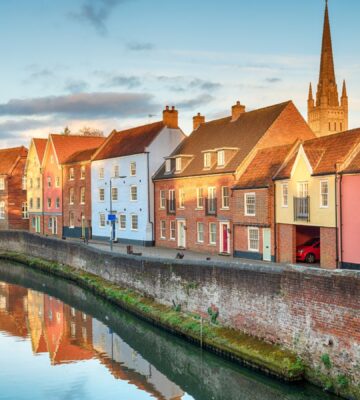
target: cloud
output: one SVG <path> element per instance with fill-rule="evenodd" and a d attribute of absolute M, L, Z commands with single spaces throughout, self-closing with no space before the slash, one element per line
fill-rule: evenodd
<path fill-rule="evenodd" d="M 0 136 L 3 138 L 6 133 L 13 132 L 20 132 L 32 129 L 48 126 L 49 124 L 49 120 L 45 120 L 26 118 L 21 119 L 11 120 L 0 121 Z"/>
<path fill-rule="evenodd" d="M 198 78 L 189 79 L 188 77 L 180 76 L 176 76 L 172 77 L 168 76 L 158 76 L 157 79 L 158 81 L 166 84 L 170 83 L 169 89 L 179 92 L 184 92 L 190 90 L 198 90 L 207 92 L 212 91 L 219 89 L 222 85 L 220 83 L 211 81 L 209 80 L 205 80 Z"/>
<path fill-rule="evenodd" d="M 73 80 L 71 79 L 67 81 L 64 88 L 65 90 L 71 93 L 76 93 L 83 92 L 87 90 L 89 86 L 88 83 L 82 80 Z"/>
<path fill-rule="evenodd" d="M 209 81 L 200 79 L 193 79 L 189 84 L 189 88 L 194 88 L 206 91 L 210 91 L 215 90 L 221 87 L 221 84 L 216 82 Z"/>
<path fill-rule="evenodd" d="M 118 75 L 114 75 L 112 76 L 108 76 L 108 77 L 102 85 L 102 87 L 110 88 L 113 87 L 125 87 L 129 89 L 132 89 L 141 86 L 141 81 L 139 77 L 133 76 Z"/>
<path fill-rule="evenodd" d="M 204 105 L 208 104 L 209 103 L 214 100 L 214 97 L 210 95 L 206 94 L 205 94 L 194 98 L 186 100 L 180 101 L 176 106 L 180 109 L 190 109 Z"/>
<path fill-rule="evenodd" d="M 62 96 L 51 96 L 38 98 L 22 99 L 13 99 L 4 104 L 0 104 L 0 116 L 32 116 L 60 115 L 73 118 L 80 117 L 92 118 L 107 117 L 124 117 L 145 115 L 159 110 L 159 106 L 153 102 L 153 96 L 149 94 L 120 93 L 110 92 L 96 92 L 94 93 L 81 93 Z"/>
<path fill-rule="evenodd" d="M 128 44 L 127 42 L 126 48 L 131 51 L 149 51 L 154 49 L 155 47 L 155 45 L 149 42 L 129 42 Z"/>
<path fill-rule="evenodd" d="M 282 81 L 282 79 L 277 77 L 273 77 L 269 78 L 266 78 L 265 81 L 269 83 L 277 83 Z"/>
<path fill-rule="evenodd" d="M 107 33 L 106 23 L 112 12 L 115 8 L 121 4 L 126 2 L 128 0 L 85 0 L 78 12 L 72 13 L 70 15 L 71 17 L 89 24 L 93 26 L 99 34 L 104 35 Z"/>

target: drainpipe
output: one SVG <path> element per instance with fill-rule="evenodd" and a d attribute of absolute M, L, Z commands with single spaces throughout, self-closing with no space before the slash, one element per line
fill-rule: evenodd
<path fill-rule="evenodd" d="M 150 200 L 150 184 L 151 184 L 149 160 L 149 152 L 147 152 L 147 175 L 148 195 L 148 221 L 149 223 L 152 227 L 152 242 L 154 243 L 155 239 L 154 228 L 154 224 L 152 220 L 151 222 L 151 215 L 150 217 L 151 208 L 150 210 L 151 205 Z M 155 214 L 155 194 L 154 197 L 154 203 L 153 201 L 154 209 L 154 216 Z"/>
<path fill-rule="evenodd" d="M 339 255 L 340 267 L 342 266 L 343 260 L 343 215 L 342 196 L 343 196 L 342 191 L 342 178 L 343 178 L 342 174 L 340 174 L 339 181 L 339 204 L 340 210 L 339 215 L 339 219 L 340 239 L 340 244 Z"/>
<path fill-rule="evenodd" d="M 277 247 L 277 238 L 276 219 L 276 186 L 274 182 L 272 182 L 273 194 L 273 212 L 274 216 L 273 217 L 273 226 L 274 234 L 273 232 L 274 244 L 274 254 L 275 262 L 278 262 Z"/>
<path fill-rule="evenodd" d="M 337 167 L 336 165 L 335 180 L 335 217 L 336 237 L 336 267 L 338 270 L 339 266 L 339 246 L 338 242 L 339 238 L 338 231 L 338 206 L 339 208 L 338 199 L 338 178 Z"/>

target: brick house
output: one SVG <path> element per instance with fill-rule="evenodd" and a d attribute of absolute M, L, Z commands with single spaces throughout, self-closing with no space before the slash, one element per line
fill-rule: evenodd
<path fill-rule="evenodd" d="M 308 139 L 315 137 L 292 101 L 283 103 L 245 113 L 245 107 L 238 102 L 232 108 L 232 116 L 205 123 L 205 118 L 199 114 L 194 117 L 194 130 L 168 158 L 155 176 L 156 246 L 186 249 L 210 253 L 231 254 L 233 250 L 233 236 L 232 229 L 234 210 L 232 209 L 231 190 L 259 149 L 280 145 L 293 143 L 299 137 Z"/>
<path fill-rule="evenodd" d="M 91 158 L 95 152 L 104 142 L 105 138 L 99 137 L 95 144 L 94 142 L 95 147 L 74 153 L 66 160 L 63 166 L 63 222 L 64 220 L 63 234 L 65 237 L 86 238 L 91 238 L 92 227 L 91 214 Z"/>
<path fill-rule="evenodd" d="M 26 187 L 25 166 L 28 150 L 23 146 L 21 147 L 2 149 L 0 151 L 0 229 L 18 229 L 29 230 L 29 225 L 26 192 Z"/>
<path fill-rule="evenodd" d="M 43 195 L 43 182 L 41 166 L 46 147 L 47 139 L 33 138 L 31 142 L 26 162 L 25 173 L 27 180 L 27 201 L 29 217 L 29 230 L 33 233 L 44 233 Z"/>
<path fill-rule="evenodd" d="M 95 136 L 56 134 L 50 134 L 48 139 L 42 164 L 44 193 L 44 234 L 53 236 L 62 237 L 64 224 L 63 204 L 64 192 L 63 171 L 64 165 L 71 155 L 90 149 L 97 147 L 101 144 L 103 139 Z"/>

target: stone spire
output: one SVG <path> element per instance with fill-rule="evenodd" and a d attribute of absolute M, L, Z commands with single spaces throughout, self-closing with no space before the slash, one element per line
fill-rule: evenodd
<path fill-rule="evenodd" d="M 312 88 L 312 84 L 310 83 L 309 87 L 308 102 L 308 108 L 311 109 L 314 107 L 314 101 Z"/>

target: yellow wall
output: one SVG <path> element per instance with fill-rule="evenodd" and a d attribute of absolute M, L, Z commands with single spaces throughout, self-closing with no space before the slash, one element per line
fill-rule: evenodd
<path fill-rule="evenodd" d="M 312 177 L 307 164 L 303 155 L 301 153 L 297 163 L 292 177 L 288 180 L 284 180 L 276 181 L 276 222 L 286 224 L 303 225 L 329 227 L 335 227 L 336 225 L 335 209 L 336 205 L 335 200 L 335 176 L 333 175 L 317 177 Z M 308 191 L 310 198 L 310 222 L 301 220 L 302 221 L 294 221 L 294 197 L 298 197 L 298 182 L 308 182 Z M 329 203 L 327 208 L 321 208 L 320 201 L 320 182 L 327 179 L 329 187 Z M 288 207 L 283 207 L 282 202 L 282 183 L 288 183 Z"/>
<path fill-rule="evenodd" d="M 41 165 L 40 165 L 35 147 L 32 141 L 31 144 L 28 154 L 26 170 L 27 182 L 27 197 L 28 211 L 33 213 L 37 213 L 42 212 L 43 208 L 43 195 L 42 186 L 43 186 L 41 170 Z M 40 198 L 40 208 L 37 208 L 37 198 Z M 40 187 L 37 186 L 37 178 L 41 179 L 40 180 Z M 31 197 L 33 200 L 33 206 L 31 209 L 30 205 L 31 201 L 30 202 Z M 32 178 L 32 189 L 30 183 Z"/>

